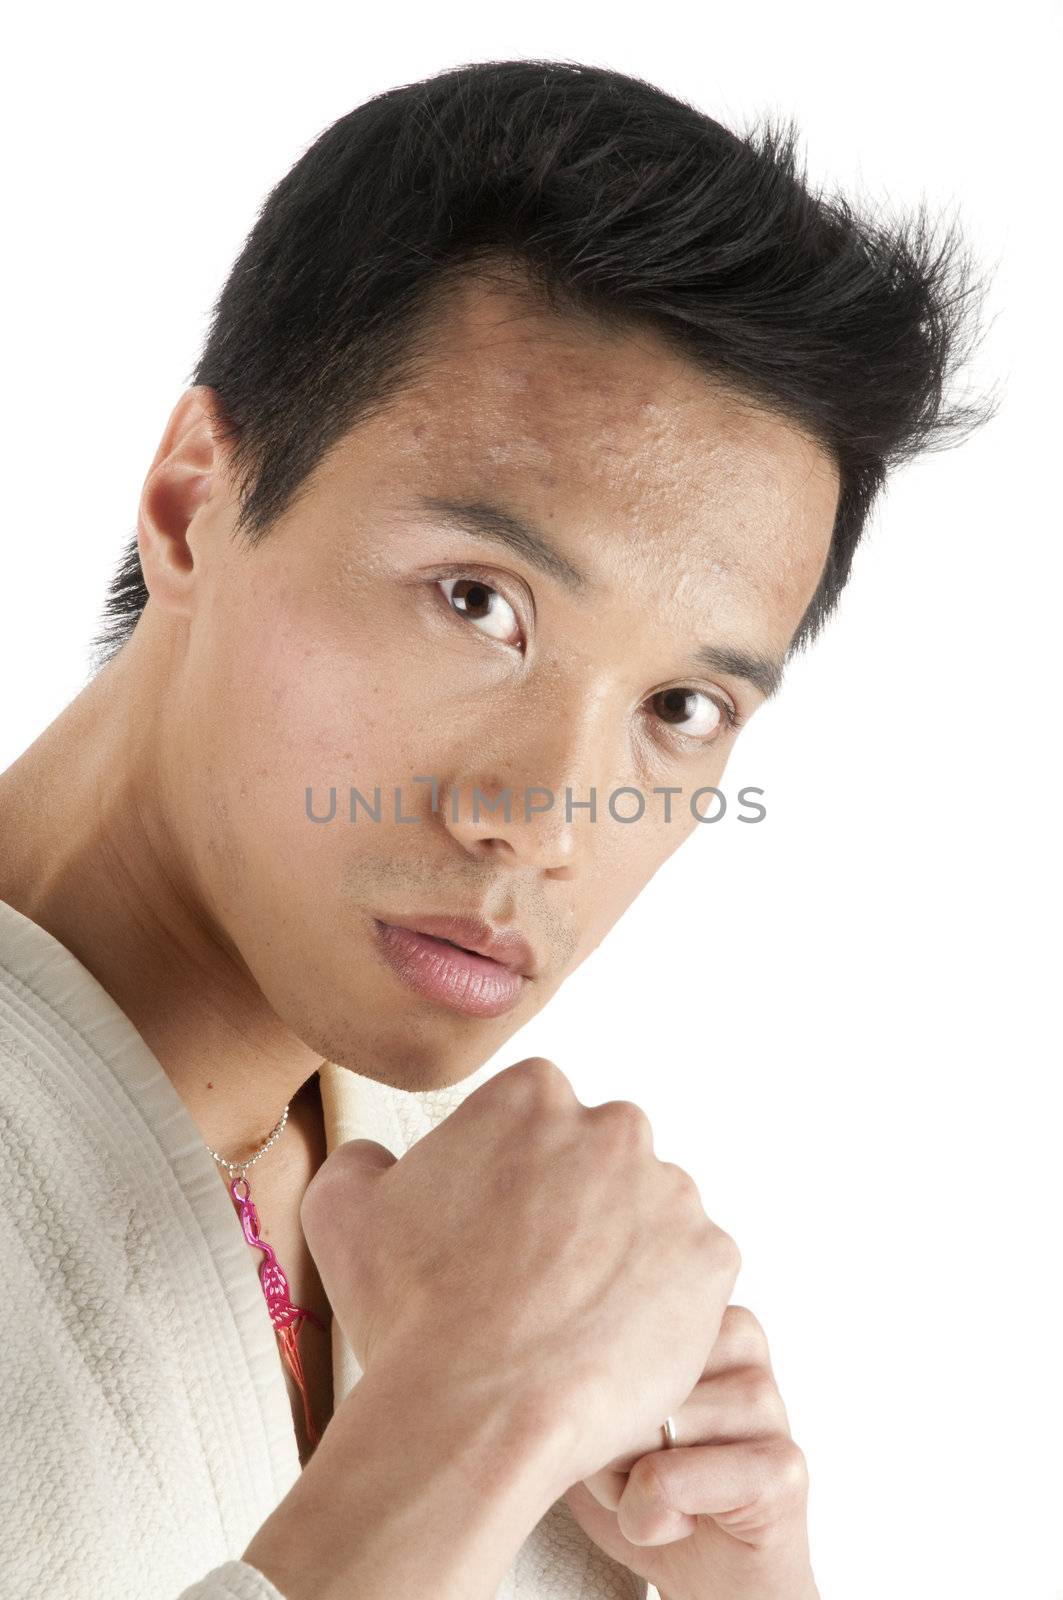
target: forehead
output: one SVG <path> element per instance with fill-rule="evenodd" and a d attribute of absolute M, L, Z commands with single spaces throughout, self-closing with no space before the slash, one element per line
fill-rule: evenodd
<path fill-rule="evenodd" d="M 653 330 L 606 331 L 588 320 L 556 314 L 516 287 L 470 277 L 452 287 L 432 323 L 420 372 L 378 422 L 402 457 L 404 477 L 439 485 L 437 492 L 493 501 L 533 517 L 571 550 L 577 542 L 582 563 L 607 586 L 623 579 L 650 580 L 676 603 L 689 591 L 725 626 L 737 611 L 759 606 L 775 642 L 784 648 L 814 592 L 829 546 L 838 489 L 837 469 L 827 452 L 792 423 L 727 390 L 684 361 Z"/>

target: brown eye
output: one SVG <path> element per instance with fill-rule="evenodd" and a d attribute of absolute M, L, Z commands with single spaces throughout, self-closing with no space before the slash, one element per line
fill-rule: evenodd
<path fill-rule="evenodd" d="M 499 591 L 480 579 L 463 577 L 437 579 L 451 607 L 489 636 L 509 641 L 514 632 L 520 637 L 519 621 L 514 609 Z M 449 595 L 445 590 L 446 585 L 451 586 Z"/>
<path fill-rule="evenodd" d="M 681 734 L 695 738 L 710 739 L 726 721 L 726 710 L 711 696 L 702 691 L 683 687 L 678 687 L 659 692 L 650 698 L 655 714 Z"/>

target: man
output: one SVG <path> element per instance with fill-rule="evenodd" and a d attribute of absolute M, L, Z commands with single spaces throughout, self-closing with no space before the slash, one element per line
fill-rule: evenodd
<path fill-rule="evenodd" d="M 116 1195 L 104 1270 L 140 1294 L 167 1248 L 183 1271 L 184 1195 L 220 1262 L 244 1243 L 204 1191 L 212 1153 L 248 1167 L 256 1213 L 240 1208 L 247 1243 L 268 1239 L 307 1326 L 285 1343 L 302 1472 L 274 1509 L 260 1485 L 244 1538 L 196 1544 L 207 1488 L 146 1584 L 153 1595 L 219 1561 L 189 1596 L 493 1595 L 527 1534 L 561 1494 L 620 1585 L 635 1574 L 670 1600 L 813 1600 L 804 1473 L 755 1318 L 728 1303 L 739 1259 L 678 1169 L 657 1161 L 634 1107 L 581 1107 L 556 1066 L 532 1059 L 495 1076 L 398 1161 L 381 1144 L 354 1139 L 328 1158 L 318 1070 L 324 1062 L 402 1091 L 459 1085 L 545 1004 L 698 823 L 697 795 L 718 786 L 736 736 L 835 605 L 868 513 L 891 465 L 982 420 L 946 396 L 967 344 L 973 291 L 956 237 L 935 241 L 921 217 L 886 228 L 809 192 L 796 168 L 793 133 L 737 136 L 650 85 L 599 69 L 526 60 L 466 66 L 379 96 L 327 129 L 271 194 L 222 292 L 193 384 L 176 403 L 143 486 L 136 535 L 113 585 L 98 674 L 1 780 L 9 1125 L 61 1130 L 28 1148 L 6 1209 L 13 1245 L 40 1259 L 41 1217 L 16 1209 L 28 1188 L 55 1214 L 63 1172 L 105 1173 Z M 67 1218 L 59 1271 L 15 1280 L 25 1302 L 68 1304 L 100 1394 L 118 1384 L 130 1451 L 177 1469 L 144 1447 L 153 1407 L 120 1388 L 151 1338 L 172 1355 L 157 1413 L 175 1419 L 217 1378 L 211 1353 L 198 1379 L 175 1328 L 125 1322 L 109 1347 L 80 1294 Z M 136 1519 L 104 1491 L 77 1570 L 120 1573 L 124 1551 L 184 1493 L 177 1482 Z M 96 1416 L 56 1408 L 47 1435 L 68 1434 L 50 1490 L 75 1509 L 78 1450 L 112 1415 L 102 1399 Z M 326 1352 L 308 1337 L 333 1313 L 366 1372 L 315 1442 L 333 1388 Z M 169 1228 L 120 1165 L 136 1136 L 170 1191 Z M 95 1090 L 107 1070 L 138 1109 L 135 1134 L 121 1096 L 97 1132 Z M 45 1334 L 7 1358 L 14 1407 Z M 155 1308 L 197 1289 L 193 1271 L 164 1291 L 160 1265 Z M 53 1526 L 33 1574 L 47 1578 L 64 1532 Z M 7 1469 L 24 1494 L 30 1449 Z"/>

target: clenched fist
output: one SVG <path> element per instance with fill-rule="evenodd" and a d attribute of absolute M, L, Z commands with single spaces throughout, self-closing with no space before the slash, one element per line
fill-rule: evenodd
<path fill-rule="evenodd" d="M 558 1493 L 657 1436 L 665 1416 L 678 1413 L 707 1367 L 740 1266 L 736 1243 L 705 1214 L 696 1184 L 684 1170 L 654 1156 L 650 1123 L 638 1106 L 622 1100 L 586 1107 L 556 1064 L 534 1056 L 495 1074 L 398 1160 L 374 1141 L 356 1139 L 336 1149 L 315 1173 L 300 1207 L 304 1231 L 334 1313 L 366 1374 L 377 1361 L 398 1362 L 414 1385 L 552 1420 L 565 1440 L 566 1459 Z"/>

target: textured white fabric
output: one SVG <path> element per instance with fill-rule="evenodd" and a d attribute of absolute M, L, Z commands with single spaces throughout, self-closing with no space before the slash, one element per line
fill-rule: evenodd
<path fill-rule="evenodd" d="M 216 1568 L 201 1581 L 184 1590 L 178 1600 L 284 1600 L 275 1586 L 257 1569 L 239 1559 L 235 1559 Z"/>
<path fill-rule="evenodd" d="M 299 1476 L 298 1448 L 281 1357 L 260 1285 L 258 1253 L 250 1250 L 198 1129 L 157 1059 L 119 1007 L 85 967 L 47 931 L 0 900 L 0 1264 L 7 1301 L 0 1355 L 0 1398 L 7 1426 L 0 1462 L 0 1593 L 17 1600 L 281 1600 L 285 1597 L 239 1553 Z M 597 1551 L 559 1499 L 528 1537 L 498 1592 L 498 1600 L 646 1600 L 645 1583 Z M 328 1149 L 351 1137 L 372 1137 L 400 1155 L 484 1080 L 482 1072 L 447 1090 L 423 1095 L 397 1091 L 327 1063 L 321 1073 Z M 337 1404 L 362 1374 L 335 1322 L 332 1329 Z"/>
<path fill-rule="evenodd" d="M 301 1468 L 283 1367 L 251 1250 L 194 1122 L 154 1055 L 121 1010 L 82 964 L 46 931 L 0 900 L 0 1265 L 7 1298 L 0 1355 L 0 1398 L 6 1430 L 0 1457 L 0 1593 L 10 1600 L 283 1600 L 274 1585 L 238 1556 L 296 1479 Z"/>

